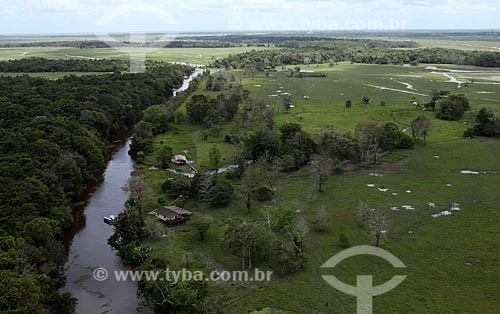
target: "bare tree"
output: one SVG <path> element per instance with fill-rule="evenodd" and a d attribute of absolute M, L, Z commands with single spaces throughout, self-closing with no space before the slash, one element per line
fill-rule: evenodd
<path fill-rule="evenodd" d="M 144 230 L 147 236 L 153 238 L 158 238 L 165 234 L 166 230 L 162 224 L 157 220 L 159 219 L 149 219 L 145 220 L 145 225 Z"/>
<path fill-rule="evenodd" d="M 317 230 L 321 232 L 325 231 L 330 220 L 330 216 L 329 216 L 325 206 L 321 204 L 321 208 L 316 212 L 314 217 L 313 219 L 313 223 Z"/>
<path fill-rule="evenodd" d="M 244 173 L 246 172 L 248 164 L 247 163 L 245 156 L 245 149 L 243 144 L 237 144 L 236 147 L 236 151 L 234 157 L 234 164 L 238 166 L 237 170 L 237 174 L 239 178 L 243 177 Z"/>
<path fill-rule="evenodd" d="M 252 175 L 247 172 L 248 173 L 245 173 L 241 181 L 241 192 L 245 199 L 245 204 L 248 211 L 250 211 L 251 207 L 251 203 L 252 195 L 256 189 L 258 184 L 256 178 Z"/>
<path fill-rule="evenodd" d="M 263 154 L 261 155 L 257 161 L 259 171 L 259 175 L 264 178 L 269 187 L 273 193 L 273 201 L 276 202 L 276 196 L 274 192 L 274 183 L 279 172 L 280 166 L 279 162 L 276 157 L 271 154 L 269 150 L 265 150 Z"/>
<path fill-rule="evenodd" d="M 383 128 L 376 122 L 367 122 L 369 123 L 359 124 L 356 128 L 356 134 L 361 155 L 361 160 L 375 164 L 377 161 L 380 149 L 380 144 L 382 139 L 383 133 Z"/>
<path fill-rule="evenodd" d="M 143 175 L 135 176 L 129 179 L 126 185 L 121 189 L 125 192 L 130 194 L 130 197 L 133 201 L 135 206 L 141 211 L 144 207 L 145 203 L 151 195 L 151 191 L 149 187 L 146 183 Z"/>
<path fill-rule="evenodd" d="M 368 206 L 365 202 L 359 202 L 358 206 L 357 207 L 357 216 L 359 217 L 361 226 L 365 226 L 365 225 L 367 221 L 370 210 Z"/>
<path fill-rule="evenodd" d="M 367 228 L 371 235 L 375 240 L 376 247 L 379 247 L 382 237 L 387 233 L 389 226 L 389 213 L 386 211 L 373 210 L 375 211 L 371 211 L 365 224 L 366 228 Z"/>
<path fill-rule="evenodd" d="M 256 223 L 247 223 L 239 219 L 234 219 L 227 221 L 227 229 L 224 235 L 224 242 L 228 244 L 233 253 L 240 258 L 242 269 L 250 269 L 252 266 L 252 261 L 256 258 L 260 256 L 265 245 L 265 239 L 262 231 Z"/>
<path fill-rule="evenodd" d="M 319 193 L 322 193 L 323 189 L 323 184 L 329 177 L 332 173 L 333 168 L 331 160 L 324 154 L 317 154 L 312 157 L 313 171 L 313 178 Z"/>
<path fill-rule="evenodd" d="M 309 227 L 305 218 L 301 217 L 300 217 L 295 225 L 291 228 L 287 229 L 287 232 L 290 238 L 291 242 L 291 243 L 296 249 L 298 253 L 303 253 L 304 251 L 304 244 L 306 237 L 309 232 Z"/>

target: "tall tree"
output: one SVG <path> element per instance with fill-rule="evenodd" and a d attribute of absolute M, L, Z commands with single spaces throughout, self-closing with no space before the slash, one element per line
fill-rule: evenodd
<path fill-rule="evenodd" d="M 331 159 L 324 154 L 317 154 L 312 157 L 313 171 L 313 177 L 314 181 L 319 193 L 323 193 L 323 186 L 325 181 L 329 178 L 332 173 L 333 167 Z"/>
<path fill-rule="evenodd" d="M 253 175 L 248 172 L 246 172 L 241 180 L 241 192 L 244 197 L 247 210 L 250 211 L 251 207 L 251 204 L 252 196 L 258 185 L 258 182 L 254 175 Z"/>
<path fill-rule="evenodd" d="M 171 160 L 173 153 L 173 148 L 167 145 L 162 145 L 157 153 L 156 157 L 158 166 L 161 169 L 165 169 L 170 167 Z"/>
<path fill-rule="evenodd" d="M 423 145 L 426 146 L 426 140 L 433 127 L 432 123 L 428 118 L 424 116 L 421 116 L 412 121 L 411 126 L 413 138 L 415 140 L 422 136 L 423 139 Z"/>
<path fill-rule="evenodd" d="M 221 154 L 218 148 L 214 145 L 213 145 L 209 152 L 209 156 L 210 164 L 216 169 L 216 173 L 218 173 L 218 169 L 221 159 Z"/>

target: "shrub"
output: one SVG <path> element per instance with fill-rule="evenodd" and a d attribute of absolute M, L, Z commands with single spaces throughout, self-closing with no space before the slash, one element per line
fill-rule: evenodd
<path fill-rule="evenodd" d="M 343 232 L 339 235 L 338 239 L 338 243 L 339 247 L 343 248 L 347 248 L 351 246 L 350 245 L 347 237 L 345 233 Z"/>
<path fill-rule="evenodd" d="M 254 195 L 257 200 L 262 201 L 268 201 L 272 199 L 274 194 L 272 190 L 269 187 L 265 186 L 258 186 L 254 191 Z"/>
<path fill-rule="evenodd" d="M 219 179 L 215 183 L 211 191 L 211 204 L 215 207 L 224 207 L 228 205 L 231 201 L 234 190 L 231 185 L 228 181 Z"/>
<path fill-rule="evenodd" d="M 190 191 L 191 185 L 189 181 L 187 179 L 183 178 L 168 178 L 162 185 L 162 191 L 163 191 L 168 195 L 174 197 L 178 197 L 182 194 L 184 194 L 189 191 Z"/>
<path fill-rule="evenodd" d="M 396 146 L 401 149 L 406 149 L 414 147 L 415 143 L 413 139 L 409 136 L 407 134 L 401 133 L 401 136 L 399 141 L 397 145 Z"/>

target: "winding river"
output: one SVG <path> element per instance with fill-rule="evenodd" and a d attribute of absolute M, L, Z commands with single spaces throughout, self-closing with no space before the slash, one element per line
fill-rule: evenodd
<path fill-rule="evenodd" d="M 121 212 L 128 196 L 122 189 L 132 175 L 134 164 L 128 153 L 131 141 L 128 139 L 116 148 L 102 176 L 102 183 L 88 190 L 88 200 L 84 208 L 77 210 L 74 226 L 67 232 L 65 242 L 67 250 L 68 260 L 65 266 L 66 283 L 60 291 L 72 293 L 78 300 L 76 310 L 77 314 L 115 313 L 120 314 L 145 313 L 151 313 L 151 309 L 145 309 L 138 311 L 137 283 L 130 281 L 117 281 L 113 272 L 130 270 L 107 244 L 107 240 L 113 232 L 113 228 L 103 222 L 103 217 Z M 197 69 L 192 75 L 186 78 L 183 85 L 174 92 L 174 96 L 187 89 L 194 78 L 202 74 L 203 70 Z M 105 268 L 109 275 L 105 281 L 99 281 L 93 278 L 93 271 L 99 267 Z"/>

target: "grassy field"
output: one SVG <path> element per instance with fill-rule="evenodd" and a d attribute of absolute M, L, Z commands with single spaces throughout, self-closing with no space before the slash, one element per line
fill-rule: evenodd
<path fill-rule="evenodd" d="M 227 313 L 245 313 L 266 308 L 276 309 L 271 313 L 356 313 L 356 300 L 330 287 L 320 276 L 333 273 L 344 282 L 355 284 L 357 274 L 374 274 L 374 284 L 380 284 L 399 274 L 409 276 L 398 288 L 374 299 L 374 313 L 498 313 L 500 302 L 498 295 L 500 260 L 500 230 L 497 223 L 500 218 L 498 188 L 500 184 L 500 140 L 480 138 L 469 140 L 461 137 L 467 126 L 463 122 L 448 122 L 435 119 L 432 113 L 416 109 L 412 103 L 429 101 L 427 95 L 433 88 L 468 94 L 474 111 L 486 106 L 499 112 L 500 85 L 492 84 L 500 74 L 499 70 L 468 67 L 435 66 L 439 68 L 363 65 L 342 63 L 332 68 L 325 66 L 303 68 L 327 74 L 327 78 L 289 78 L 276 73 L 268 76 L 261 72 L 253 79 L 244 77 L 244 88 L 251 90 L 253 97 L 267 101 L 270 106 L 280 106 L 280 97 L 269 96 L 284 92 L 291 93 L 294 107 L 287 114 L 282 108 L 276 118 L 277 126 L 291 121 L 300 123 L 305 130 L 313 134 L 327 124 L 342 130 L 353 131 L 357 123 L 373 120 L 382 122 L 397 121 L 404 129 L 414 117 L 424 114 L 433 119 L 434 129 L 425 148 L 418 146 L 414 149 L 396 151 L 384 157 L 377 167 L 330 178 L 324 192 L 311 200 L 312 181 L 309 166 L 293 174 L 280 174 L 276 177 L 278 206 L 301 211 L 297 214 L 310 219 L 321 206 L 326 206 L 331 220 L 325 233 L 311 231 L 306 242 L 306 250 L 309 260 L 305 269 L 291 276 L 276 278 L 266 284 L 222 285 L 215 288 L 224 292 Z M 239 189 L 238 181 L 234 181 L 235 197 L 229 208 L 214 209 L 190 202 L 185 206 L 194 211 L 195 219 L 203 218 L 213 222 L 206 240 L 201 243 L 187 225 L 166 229 L 168 237 L 150 242 L 157 254 L 174 266 L 183 267 L 187 256 L 194 267 L 213 269 L 238 269 L 239 262 L 221 242 L 224 230 L 224 220 L 231 217 L 240 217 L 250 220 L 263 220 L 259 209 L 268 203 L 255 203 L 252 212 L 246 211 Z M 351 245 L 374 244 L 367 232 L 359 226 L 355 207 L 364 200 L 370 207 L 380 209 L 399 208 L 391 212 L 391 225 L 382 246 L 407 264 L 407 269 L 395 270 L 383 261 L 365 256 L 353 258 L 343 262 L 333 270 L 322 269 L 321 265 L 342 249 L 338 245 L 338 234 L 345 232 Z M 223 142 L 223 137 L 235 127 L 230 123 L 224 125 L 220 137 L 203 138 L 204 128 L 184 123 L 175 125 L 175 130 L 155 138 L 156 146 L 162 141 L 174 147 L 176 152 L 188 150 L 187 155 L 202 172 L 208 169 L 208 149 L 214 144 L 222 151 L 224 165 L 232 162 L 233 147 Z M 160 185 L 172 174 L 139 166 L 156 194 L 149 204 L 150 209 L 156 205 L 156 197 L 164 197 L 160 192 Z M 474 80 L 474 84 L 459 88 L 446 77 L 432 72 L 446 73 L 459 80 Z M 450 216 L 431 217 L 436 213 L 449 209 L 452 203 L 459 203 L 461 209 Z M 363 95 L 373 99 L 369 106 L 361 103 Z M 461 174 L 462 170 L 478 171 L 478 175 Z M 353 100 L 352 108 L 345 108 L 346 99 Z M 412 205 L 414 210 L 403 209 L 402 205 Z M 388 192 L 379 192 L 378 187 L 389 188 Z M 258 267 L 265 269 L 267 263 L 260 263 Z M 436 203 L 436 208 L 428 206 L 429 202 Z M 381 86 L 395 90 L 380 90 Z M 201 87 L 197 93 L 206 93 Z M 443 69 L 465 71 L 452 72 Z M 382 174 L 376 177 L 369 173 Z"/>
<path fill-rule="evenodd" d="M 378 37 L 378 39 L 387 40 L 403 40 L 414 41 L 418 43 L 423 47 L 428 48 L 445 48 L 449 49 L 470 50 L 476 50 L 493 51 L 500 52 L 500 41 L 491 37 L 481 38 L 480 37 L 476 38 L 472 37 L 473 38 L 461 37 L 463 38 L 450 37 L 428 38 L 416 38 L 412 37 L 404 38 L 400 38 Z"/>
<path fill-rule="evenodd" d="M 488 40 L 483 41 L 481 40 L 464 40 L 442 39 L 417 39 L 413 40 L 425 47 L 434 48 L 444 48 L 466 50 L 475 50 L 496 51 L 496 52 L 500 51 L 500 41 Z"/>
<path fill-rule="evenodd" d="M 268 48 L 247 47 L 227 48 L 135 48 L 117 50 L 109 48 L 91 49 L 85 49 L 62 47 L 17 47 L 15 48 L 0 48 L 0 60 L 8 60 L 32 57 L 40 57 L 52 59 L 87 58 L 103 58 L 128 59 L 129 55 L 136 56 L 145 55 L 148 60 L 153 60 L 173 62 L 186 62 L 194 64 L 207 65 L 213 62 L 215 59 L 224 57 L 231 53 L 239 53 L 254 49 L 270 49 Z"/>

